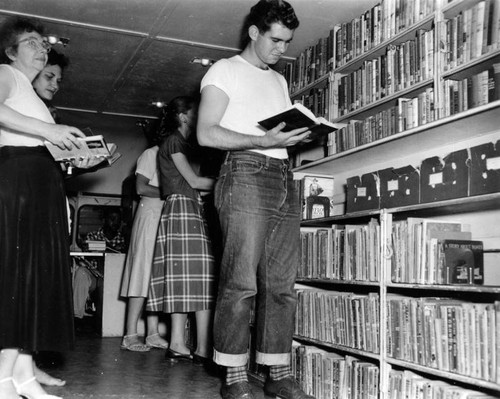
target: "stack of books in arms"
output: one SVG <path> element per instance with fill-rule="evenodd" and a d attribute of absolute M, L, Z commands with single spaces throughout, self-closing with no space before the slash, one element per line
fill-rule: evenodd
<path fill-rule="evenodd" d="M 106 242 L 101 240 L 88 240 L 86 241 L 88 248 L 88 250 L 91 251 L 100 252 L 104 252 L 106 249 Z"/>

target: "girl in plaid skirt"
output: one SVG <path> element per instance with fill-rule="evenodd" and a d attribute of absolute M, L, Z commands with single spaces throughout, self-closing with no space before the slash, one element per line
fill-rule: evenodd
<path fill-rule="evenodd" d="M 197 347 L 194 356 L 198 359 L 208 359 L 211 354 L 211 325 L 215 296 L 215 264 L 208 232 L 208 228 L 203 213 L 202 194 L 206 194 L 213 190 L 215 179 L 198 176 L 198 158 L 195 145 L 191 144 L 190 138 L 196 126 L 196 104 L 191 97 L 177 97 L 165 108 L 160 127 L 168 135 L 161 145 L 158 154 L 158 166 L 160 174 L 160 187 L 162 196 L 165 200 L 159 225 L 154 254 L 150 288 L 147 304 L 147 311 L 160 311 L 171 314 L 172 325 L 171 330 L 170 346 L 166 353 L 167 359 L 193 359 L 184 339 L 185 325 L 189 312 L 195 312 L 196 319 Z"/>

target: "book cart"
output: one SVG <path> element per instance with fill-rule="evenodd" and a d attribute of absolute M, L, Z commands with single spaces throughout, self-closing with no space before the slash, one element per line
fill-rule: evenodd
<path fill-rule="evenodd" d="M 292 92 L 292 100 L 300 100 L 316 114 L 347 127 L 330 135 L 326 148 L 309 149 L 295 155 L 295 170 L 303 174 L 332 175 L 335 180 L 335 216 L 302 221 L 302 256 L 297 287 L 299 296 L 296 326 L 297 345 L 292 354 L 294 372 L 305 390 L 319 398 L 463 398 L 500 397 L 500 285 L 488 285 L 490 269 L 482 271 L 485 284 L 452 285 L 430 279 L 423 247 L 404 247 L 398 240 L 397 225 L 414 217 L 469 226 L 472 238 L 483 240 L 485 265 L 498 264 L 500 208 L 500 178 L 498 161 L 500 154 L 500 108 L 498 70 L 500 59 L 500 3 L 494 0 L 415 1 L 384 0 L 356 18 L 332 29 L 329 36 L 303 52 L 284 72 Z M 388 198 L 380 188 L 383 172 L 405 171 L 406 192 L 394 189 Z M 483 148 L 481 156 L 486 181 L 478 182 L 470 162 L 474 153 Z M 404 278 L 397 277 L 397 264 L 408 265 L 411 256 L 416 267 Z M 359 194 L 359 186 L 367 186 L 368 193 Z"/>

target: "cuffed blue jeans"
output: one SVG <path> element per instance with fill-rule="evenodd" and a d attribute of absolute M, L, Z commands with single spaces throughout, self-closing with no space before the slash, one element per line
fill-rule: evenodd
<path fill-rule="evenodd" d="M 247 151 L 228 152 L 215 188 L 215 204 L 219 213 L 224 243 L 214 324 L 214 361 L 221 365 L 231 367 L 247 365 L 249 342 L 249 325 L 254 300 L 255 304 L 256 363 L 270 365 L 282 365 L 289 364 L 296 309 L 296 295 L 294 287 L 297 272 L 300 240 L 300 208 L 298 192 L 286 159 L 282 160 Z"/>

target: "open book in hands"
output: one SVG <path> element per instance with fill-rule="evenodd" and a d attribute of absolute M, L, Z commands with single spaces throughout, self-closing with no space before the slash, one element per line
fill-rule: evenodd
<path fill-rule="evenodd" d="M 295 129 L 307 127 L 311 132 L 309 136 L 305 139 L 305 142 L 309 142 L 345 126 L 344 124 L 334 124 L 321 117 L 317 117 L 308 109 L 303 105 L 299 103 L 295 103 L 294 105 L 282 112 L 257 123 L 268 130 L 275 128 L 280 122 L 285 122 L 286 126 L 281 130 L 284 132 L 290 131 Z"/>
<path fill-rule="evenodd" d="M 106 159 L 110 165 L 119 158 L 120 154 L 116 152 L 116 145 L 112 143 L 107 144 L 103 136 L 101 135 L 94 135 L 78 139 L 81 145 L 79 149 L 75 146 L 70 150 L 66 149 L 62 149 L 55 145 L 45 140 L 45 145 L 55 160 L 58 161 L 69 162 L 82 160 L 86 158 L 97 158 L 101 160 Z"/>

